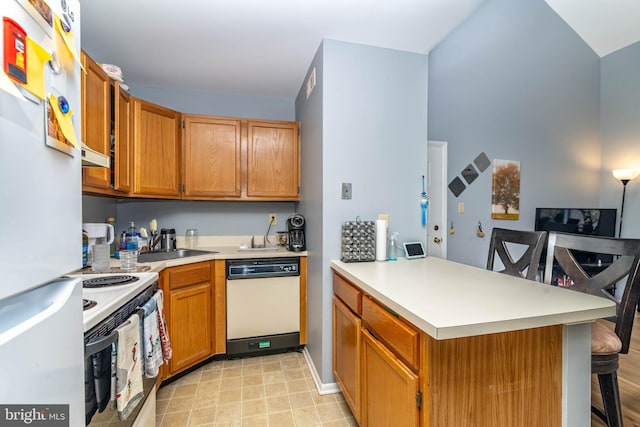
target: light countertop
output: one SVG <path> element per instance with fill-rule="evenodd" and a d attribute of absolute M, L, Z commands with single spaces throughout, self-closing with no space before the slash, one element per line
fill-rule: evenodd
<path fill-rule="evenodd" d="M 166 260 L 154 262 L 137 262 L 137 270 L 120 270 L 120 259 L 110 258 L 110 273 L 115 273 L 119 274 L 131 272 L 159 272 L 166 268 L 193 263 L 200 262 L 223 259 L 279 258 L 290 257 L 298 257 L 307 256 L 307 251 L 296 252 L 288 251 L 283 248 L 275 248 L 271 250 L 259 250 L 255 251 L 247 250 L 242 250 L 235 246 L 200 246 L 195 249 L 213 252 L 200 255 Z M 89 267 L 74 273 L 90 274 L 94 274 Z"/>
<path fill-rule="evenodd" d="M 245 250 L 241 249 L 237 246 L 199 246 L 194 249 L 208 251 L 212 251 L 212 253 L 149 263 L 142 263 L 138 262 L 138 266 L 150 266 L 152 271 L 158 272 L 165 268 L 198 262 L 222 259 L 234 259 L 267 258 L 298 257 L 307 255 L 306 251 L 298 252 L 292 252 L 280 247 L 266 250 Z M 119 260 L 112 260 L 112 265 L 119 265 Z"/>
<path fill-rule="evenodd" d="M 401 258 L 396 261 L 352 263 L 332 261 L 331 268 L 373 297 L 435 339 L 447 339 L 563 324 L 585 323 L 596 319 L 615 315 L 615 303 L 607 299 L 486 270 L 433 257 L 409 260 Z"/>

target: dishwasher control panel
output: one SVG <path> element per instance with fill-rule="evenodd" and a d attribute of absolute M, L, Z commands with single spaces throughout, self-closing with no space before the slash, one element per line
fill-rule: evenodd
<path fill-rule="evenodd" d="M 239 279 L 273 277 L 294 276 L 299 276 L 299 257 L 291 258 L 263 258 L 253 259 L 227 260 L 227 279 L 232 280 Z"/>

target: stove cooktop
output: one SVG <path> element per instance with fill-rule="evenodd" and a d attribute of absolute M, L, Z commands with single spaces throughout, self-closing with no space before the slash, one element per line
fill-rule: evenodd
<path fill-rule="evenodd" d="M 83 286 L 83 299 L 94 301 L 97 304 L 83 310 L 83 317 L 84 331 L 86 332 L 123 305 L 158 280 L 158 273 L 145 272 L 143 273 L 117 274 L 89 274 L 69 275 L 72 277 L 79 277 L 83 279 L 83 285 L 85 280 L 94 280 L 98 282 L 108 282 L 113 281 L 122 283 L 110 286 L 92 287 L 87 287 Z M 123 277 L 129 277 L 125 281 Z"/>
<path fill-rule="evenodd" d="M 112 286 L 115 286 L 133 283 L 139 280 L 139 277 L 134 276 L 130 275 L 108 275 L 106 276 L 94 277 L 86 279 L 83 279 L 83 288 L 100 288 Z"/>

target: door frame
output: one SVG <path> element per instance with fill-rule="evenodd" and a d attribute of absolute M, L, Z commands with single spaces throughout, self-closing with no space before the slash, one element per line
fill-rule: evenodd
<path fill-rule="evenodd" d="M 427 141 L 427 170 L 429 182 L 433 182 L 429 165 L 436 161 L 441 171 L 439 178 L 441 185 L 440 192 L 441 200 L 436 200 L 430 199 L 429 206 L 430 211 L 435 206 L 440 206 L 439 212 L 442 220 L 440 228 L 441 233 L 437 236 L 441 238 L 440 247 L 440 252 L 443 259 L 447 259 L 448 226 L 447 207 L 448 202 L 447 197 L 447 160 L 448 156 L 447 151 L 448 143 L 445 141 Z M 426 231 L 427 247 L 427 253 L 429 254 L 429 248 L 432 247 L 433 231 L 430 232 L 429 223 L 429 218 Z M 440 153 L 439 157 L 436 153 Z"/>

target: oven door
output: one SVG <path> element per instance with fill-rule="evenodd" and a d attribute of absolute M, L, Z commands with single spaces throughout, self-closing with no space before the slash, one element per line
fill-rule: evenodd
<path fill-rule="evenodd" d="M 85 409 L 87 426 L 101 426 L 105 425 L 117 427 L 151 427 L 155 426 L 155 385 L 156 379 L 143 376 L 143 397 L 131 414 L 124 420 L 120 420 L 112 398 L 115 394 L 115 360 L 113 352 L 113 344 L 117 341 L 117 331 L 112 331 L 109 335 L 99 337 L 85 342 Z"/>
<path fill-rule="evenodd" d="M 107 425 L 116 427 L 141 426 L 155 427 L 155 411 L 148 408 L 155 408 L 155 389 L 156 377 L 148 378 L 144 375 L 142 365 L 137 365 L 142 375 L 142 398 L 136 403 L 132 401 L 133 409 L 126 416 L 124 420 L 121 419 L 116 407 L 116 361 L 119 333 L 129 334 L 131 339 L 129 343 L 140 343 L 138 355 L 140 363 L 144 363 L 145 357 L 143 348 L 144 324 L 144 309 L 140 308 L 152 298 L 157 289 L 158 284 L 154 283 L 85 333 L 85 342 L 84 351 L 85 361 L 84 365 L 85 375 L 85 403 L 86 425 L 90 426 Z M 128 332 L 124 332 L 120 327 L 133 318 L 140 318 L 140 328 L 129 326 Z"/>

